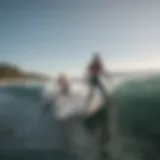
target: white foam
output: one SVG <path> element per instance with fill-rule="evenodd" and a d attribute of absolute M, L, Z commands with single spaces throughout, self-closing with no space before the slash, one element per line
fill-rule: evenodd
<path fill-rule="evenodd" d="M 89 86 L 79 81 L 80 82 L 74 82 L 71 87 L 72 91 L 76 93 L 80 93 L 82 97 L 81 98 L 85 101 L 89 93 Z M 97 108 L 98 107 L 103 103 L 103 100 L 99 90 L 95 89 L 95 92 L 94 97 L 91 102 L 89 107 L 88 112 L 89 114 L 95 111 Z M 105 80 L 106 79 L 101 79 L 102 84 L 104 85 L 107 91 L 112 92 L 112 91 L 117 85 L 121 84 L 124 80 L 125 79 L 113 79 L 115 80 L 110 82 Z M 54 91 L 58 89 L 58 86 L 54 83 L 50 82 L 52 83 L 48 83 L 44 86 L 43 95 L 44 93 L 44 97 L 46 97 L 46 95 L 52 94 Z"/>

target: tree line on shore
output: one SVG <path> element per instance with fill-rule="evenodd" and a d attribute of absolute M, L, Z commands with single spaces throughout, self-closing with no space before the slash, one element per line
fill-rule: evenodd
<path fill-rule="evenodd" d="M 20 79 L 18 78 L 23 79 L 33 79 L 44 80 L 50 78 L 47 75 L 38 73 L 33 73 L 27 72 L 20 68 L 15 65 L 10 64 L 6 63 L 0 63 L 0 79 Z"/>

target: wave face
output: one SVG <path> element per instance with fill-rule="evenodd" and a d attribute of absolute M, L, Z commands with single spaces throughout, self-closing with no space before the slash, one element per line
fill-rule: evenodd
<path fill-rule="evenodd" d="M 51 112 L 44 113 L 42 110 L 45 98 L 45 94 L 50 90 L 57 88 L 50 85 L 49 87 L 38 85 L 13 85 L 15 86 L 0 87 L 0 159 L 28 159 L 36 158 L 34 159 L 45 160 L 55 159 L 62 160 L 70 160 L 79 158 L 85 160 L 96 159 L 97 153 L 97 146 L 94 139 L 83 126 L 83 125 L 75 120 L 76 130 L 72 136 L 77 140 L 77 147 L 75 147 L 74 154 L 71 154 L 67 151 L 62 151 L 60 147 L 61 140 L 59 137 L 61 125 L 53 117 Z M 111 84 L 106 82 L 106 87 L 110 88 L 111 94 L 113 98 L 112 109 L 110 116 L 110 131 L 111 135 L 110 146 L 110 155 L 113 160 L 155 160 L 159 159 L 159 141 L 160 129 L 159 125 L 160 121 L 160 112 L 159 108 L 160 104 L 160 80 L 153 78 L 148 79 L 140 79 L 122 83 L 125 79 L 120 79 Z M 86 84 L 80 83 L 75 83 L 73 86 L 74 90 L 83 93 L 83 96 L 86 96 L 88 91 Z M 94 101 L 97 101 L 96 97 Z"/>
<path fill-rule="evenodd" d="M 160 79 L 154 78 L 148 78 L 150 79 L 136 80 L 130 81 L 120 85 L 119 87 L 115 89 L 112 96 L 114 100 L 112 104 L 112 109 L 110 115 L 110 133 L 111 137 L 110 142 L 110 153 L 113 160 L 155 160 L 160 159 L 160 127 L 159 122 L 160 124 Z"/>
<path fill-rule="evenodd" d="M 73 155 L 66 151 L 61 150 L 60 146 L 61 140 L 59 136 L 61 130 L 61 125 L 58 121 L 54 119 L 51 112 L 43 112 L 44 92 L 44 86 L 16 85 L 17 86 L 0 87 L 0 159 L 11 159 L 15 158 L 26 159 L 31 159 L 33 158 L 46 160 L 55 159 L 64 160 L 77 159 L 73 156 L 81 157 L 81 159 L 94 159 L 96 151 L 96 146 L 92 137 L 88 133 L 81 123 L 76 122 L 76 117 L 75 122 L 77 128 L 77 132 L 72 135 L 76 140 L 81 139 L 81 141 L 77 142 L 77 146 L 73 151 Z"/>

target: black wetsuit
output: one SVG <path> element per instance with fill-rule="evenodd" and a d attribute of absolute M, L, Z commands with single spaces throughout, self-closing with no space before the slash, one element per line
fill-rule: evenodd
<path fill-rule="evenodd" d="M 99 84 L 100 83 L 99 79 L 99 75 L 102 70 L 102 68 L 101 64 L 97 63 L 93 63 L 95 64 L 91 64 L 88 69 L 89 69 L 90 79 L 89 78 L 90 84 L 94 86 Z"/>
<path fill-rule="evenodd" d="M 100 90 L 102 94 L 103 98 L 106 98 L 106 92 L 105 88 L 102 84 L 100 80 L 100 77 L 99 77 L 102 72 L 103 74 L 103 68 L 102 64 L 97 62 L 98 63 L 92 63 L 88 68 L 89 74 L 89 78 L 88 82 L 89 81 L 90 88 L 89 101 L 91 96 L 92 98 L 93 90 L 95 87 L 99 89 L 100 89 Z"/>

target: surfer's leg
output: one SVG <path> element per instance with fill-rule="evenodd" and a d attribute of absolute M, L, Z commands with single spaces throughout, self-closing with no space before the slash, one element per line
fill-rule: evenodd
<path fill-rule="evenodd" d="M 106 99 L 108 94 L 107 93 L 105 86 L 101 83 L 99 79 L 98 78 L 97 86 L 99 89 L 105 101 L 105 99 Z"/>
<path fill-rule="evenodd" d="M 101 88 L 100 83 L 99 85 L 99 80 L 98 76 L 93 76 L 90 80 L 90 90 L 88 99 L 91 100 L 92 97 L 93 99 L 94 94 L 94 90 L 97 88 Z"/>
<path fill-rule="evenodd" d="M 94 91 L 95 85 L 94 84 L 94 80 L 92 77 L 89 81 L 89 91 L 86 102 L 87 102 L 87 105 L 88 107 L 94 95 Z"/>
<path fill-rule="evenodd" d="M 107 149 L 107 147 L 106 149 L 109 139 L 108 123 L 108 116 L 107 112 L 108 108 L 107 104 L 104 103 L 104 106 L 102 106 L 103 110 L 103 112 L 101 112 L 101 120 L 98 124 L 98 127 L 100 131 L 99 140 L 99 144 L 101 149 L 100 149 L 103 156 L 107 156 L 107 152 L 106 154 Z M 97 86 L 100 91 L 102 96 L 104 100 L 104 102 L 108 101 L 105 99 L 108 99 L 108 95 L 106 90 L 102 83 L 101 83 L 99 79 L 97 81 Z"/>

